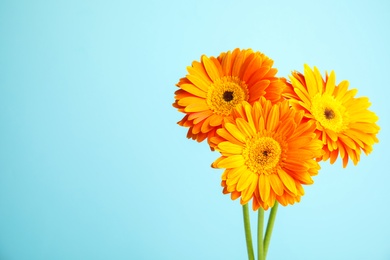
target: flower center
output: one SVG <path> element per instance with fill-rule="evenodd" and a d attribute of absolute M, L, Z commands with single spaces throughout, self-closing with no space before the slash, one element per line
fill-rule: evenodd
<path fill-rule="evenodd" d="M 216 114 L 225 115 L 225 116 L 229 115 L 235 106 L 239 104 L 248 99 L 248 92 L 247 85 L 237 77 L 225 76 L 213 82 L 213 83 L 209 88 L 206 101 L 211 110 L 213 110 Z"/>
<path fill-rule="evenodd" d="M 227 102 L 231 101 L 232 99 L 233 101 L 233 92 L 231 91 L 225 91 L 223 94 L 223 99 Z"/>
<path fill-rule="evenodd" d="M 349 119 L 348 118 L 348 114 L 345 109 L 341 102 L 337 100 L 332 96 L 327 94 L 322 95 L 318 94 L 313 97 L 311 110 L 314 117 L 324 128 L 329 129 L 337 133 L 342 131 L 347 128 L 348 123 Z"/>
<path fill-rule="evenodd" d="M 335 117 L 335 113 L 332 109 L 328 108 L 325 108 L 324 114 L 326 118 L 326 119 L 331 120 L 329 119 L 334 119 Z"/>
<path fill-rule="evenodd" d="M 260 174 L 264 174 L 268 175 L 273 173 L 280 160 L 282 151 L 280 144 L 274 139 L 270 137 L 254 137 L 248 142 L 243 151 L 243 156 L 245 160 L 246 165 L 252 172 Z"/>

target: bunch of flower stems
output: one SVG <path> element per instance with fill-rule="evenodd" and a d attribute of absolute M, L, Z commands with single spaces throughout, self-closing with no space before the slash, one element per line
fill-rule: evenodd
<path fill-rule="evenodd" d="M 268 222 L 265 233 L 264 235 L 264 210 L 261 206 L 258 210 L 258 219 L 257 240 L 258 243 L 257 248 L 257 260 L 266 260 L 266 258 L 269 246 L 273 228 L 278 207 L 278 203 L 276 201 L 275 204 L 272 208 L 268 220 Z M 254 250 L 253 248 L 251 231 L 248 204 L 244 204 L 243 207 L 243 213 L 244 225 L 246 241 L 248 256 L 248 260 L 255 260 Z"/>

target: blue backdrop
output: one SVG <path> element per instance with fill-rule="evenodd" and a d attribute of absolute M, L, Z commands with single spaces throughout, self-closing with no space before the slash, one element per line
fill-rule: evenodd
<path fill-rule="evenodd" d="M 253 49 L 264 53 L 274 60 L 280 76 L 286 76 L 293 70 L 303 70 L 304 62 L 323 71 L 335 70 L 337 83 L 347 78 L 352 88 L 359 88 L 358 96 L 368 96 L 372 104 L 371 108 L 380 118 L 379 142 L 370 156 L 363 156 L 357 168 L 351 162 L 345 170 L 338 161 L 333 167 L 324 162 L 314 185 L 305 187 L 306 194 L 300 203 L 279 209 L 269 252 L 269 259 L 346 260 L 390 260 L 389 190 L 390 176 L 387 164 L 389 157 L 389 116 L 390 4 L 387 0 L 360 1 L 222 1 L 15 1 L 1 0 L 0 8 L 0 260 L 81 259 L 195 259 L 246 259 L 241 205 L 221 193 L 220 180 L 222 170 L 211 169 L 209 164 L 219 156 L 211 152 L 205 143 L 199 144 L 185 138 L 187 130 L 175 124 L 184 116 L 171 107 L 176 82 L 186 74 L 186 67 L 203 54 L 213 56 L 236 47 Z M 257 213 L 252 212 L 253 229 Z"/>

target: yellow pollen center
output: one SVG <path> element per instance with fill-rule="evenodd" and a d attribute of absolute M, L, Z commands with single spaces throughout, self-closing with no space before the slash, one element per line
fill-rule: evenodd
<path fill-rule="evenodd" d="M 248 100 L 248 90 L 246 84 L 237 77 L 225 76 L 213 82 L 213 83 L 209 88 L 206 101 L 209 107 L 217 114 L 226 116 L 230 114 L 234 107 L 244 101 Z"/>
<path fill-rule="evenodd" d="M 312 101 L 312 105 L 311 110 L 314 117 L 325 129 L 329 129 L 337 133 L 341 132 L 346 129 L 349 121 L 348 114 L 345 110 L 345 108 L 340 101 L 336 100 L 333 96 L 326 94 L 322 95 L 318 93 L 319 94 L 315 95 Z"/>
<path fill-rule="evenodd" d="M 273 173 L 275 170 L 275 168 L 279 163 L 281 156 L 282 150 L 280 145 L 277 141 L 270 137 L 254 137 L 248 142 L 243 151 L 243 156 L 245 160 L 246 165 L 252 172 L 260 174 L 264 174 L 268 175 Z"/>

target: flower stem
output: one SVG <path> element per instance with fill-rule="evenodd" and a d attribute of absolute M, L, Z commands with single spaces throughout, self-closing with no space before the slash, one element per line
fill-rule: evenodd
<path fill-rule="evenodd" d="M 244 204 L 246 205 L 243 205 L 243 211 L 244 225 L 246 241 L 248 257 L 248 260 L 254 260 L 254 252 L 252 242 L 251 230 L 250 225 L 250 219 L 249 215 L 248 204 Z"/>
<path fill-rule="evenodd" d="M 270 242 L 274 224 L 278 207 L 278 202 L 275 202 L 275 203 L 271 210 L 269 217 L 266 231 L 264 241 L 264 259 L 265 259 L 267 255 L 268 249 Z"/>
<path fill-rule="evenodd" d="M 258 245 L 258 260 L 265 260 L 264 248 L 263 241 L 263 234 L 264 216 L 264 210 L 261 206 L 258 210 L 258 231 L 257 235 Z"/>

